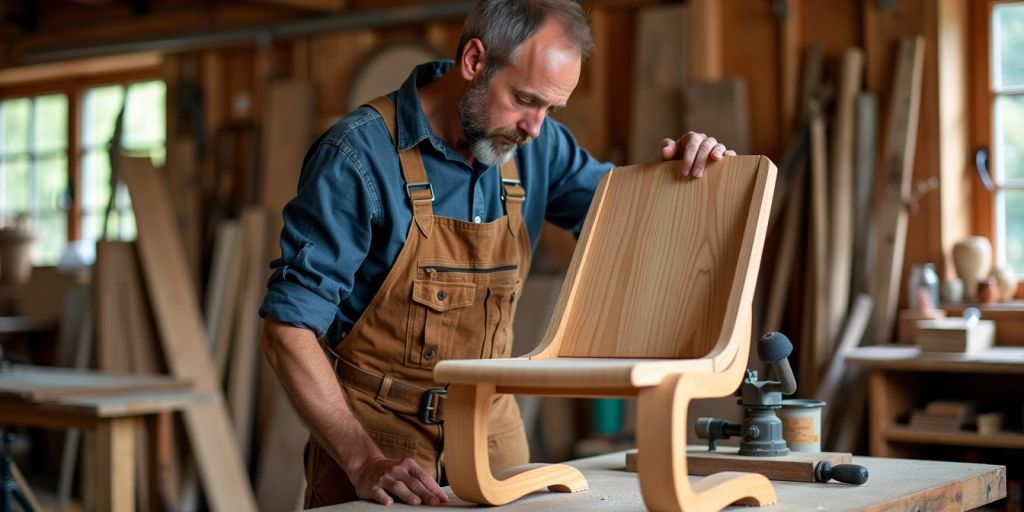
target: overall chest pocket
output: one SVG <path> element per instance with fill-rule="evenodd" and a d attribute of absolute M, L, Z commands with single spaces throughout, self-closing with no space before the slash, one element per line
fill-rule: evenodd
<path fill-rule="evenodd" d="M 432 368 L 438 361 L 449 357 L 453 337 L 460 320 L 460 316 L 473 305 L 476 288 L 476 284 L 465 282 L 447 282 L 416 279 L 413 284 L 412 300 L 409 307 L 405 361 L 405 366 L 421 368 Z"/>

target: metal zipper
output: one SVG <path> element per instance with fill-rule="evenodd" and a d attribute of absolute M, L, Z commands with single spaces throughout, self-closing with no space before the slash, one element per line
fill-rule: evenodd
<path fill-rule="evenodd" d="M 485 268 L 478 268 L 456 267 L 431 265 L 433 266 L 421 266 L 420 269 L 426 272 L 449 273 L 460 273 L 483 274 L 494 273 L 515 270 L 519 267 L 516 265 L 506 265 L 497 267 Z"/>

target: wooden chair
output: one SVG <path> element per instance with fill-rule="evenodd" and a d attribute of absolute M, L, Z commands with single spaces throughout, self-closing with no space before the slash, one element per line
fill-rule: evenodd
<path fill-rule="evenodd" d="M 471 502 L 500 505 L 542 488 L 569 493 L 587 488 L 581 472 L 566 464 L 526 465 L 493 475 L 488 463 L 487 410 L 496 393 L 580 397 L 637 397 L 638 474 L 645 503 L 653 510 L 718 510 L 734 503 L 766 505 L 775 502 L 775 492 L 768 479 L 758 474 L 722 472 L 689 484 L 686 459 L 687 406 L 692 399 L 728 396 L 736 390 L 744 375 L 751 336 L 752 301 L 767 225 L 777 169 L 766 157 L 740 155 L 710 165 L 703 179 L 681 177 L 679 161 L 617 168 L 607 174 L 598 187 L 554 313 L 539 347 L 523 358 L 443 361 L 435 367 L 435 381 L 449 384 L 445 415 L 445 458 L 448 478 L 457 497 Z"/>

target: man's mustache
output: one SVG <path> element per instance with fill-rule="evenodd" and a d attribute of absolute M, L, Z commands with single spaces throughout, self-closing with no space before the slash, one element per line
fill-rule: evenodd
<path fill-rule="evenodd" d="M 532 141 L 532 137 L 524 131 L 516 129 L 499 129 L 491 133 L 490 137 L 493 138 L 504 137 L 512 141 L 516 144 L 520 146 L 527 144 Z"/>

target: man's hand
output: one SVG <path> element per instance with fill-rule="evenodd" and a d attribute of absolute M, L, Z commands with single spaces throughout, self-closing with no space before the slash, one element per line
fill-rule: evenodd
<path fill-rule="evenodd" d="M 661 146 L 661 155 L 664 160 L 682 159 L 682 172 L 684 176 L 701 177 L 709 161 L 716 161 L 726 156 L 736 156 L 735 151 L 729 150 L 715 139 L 704 134 L 690 131 L 677 140 L 663 139 Z"/>
<path fill-rule="evenodd" d="M 428 505 L 436 505 L 447 502 L 447 495 L 425 470 L 423 470 L 412 458 L 396 459 L 380 457 L 366 462 L 356 474 L 350 476 L 355 486 L 358 496 L 364 499 L 372 500 L 384 505 L 393 504 L 392 495 L 407 504 L 416 505 L 424 503 Z"/>

